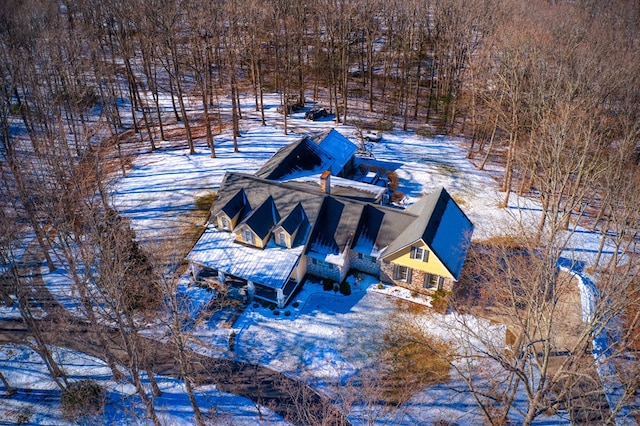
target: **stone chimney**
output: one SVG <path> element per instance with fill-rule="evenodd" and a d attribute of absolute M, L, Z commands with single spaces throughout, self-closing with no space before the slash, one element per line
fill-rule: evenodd
<path fill-rule="evenodd" d="M 320 192 L 327 194 L 330 194 L 330 171 L 328 170 L 324 172 L 323 172 L 320 177 Z"/>

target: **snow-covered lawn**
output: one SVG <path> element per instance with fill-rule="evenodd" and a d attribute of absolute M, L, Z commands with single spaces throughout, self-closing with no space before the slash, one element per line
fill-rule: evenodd
<path fill-rule="evenodd" d="M 7 345 L 0 352 L 0 362 L 1 370 L 16 391 L 12 396 L 0 397 L 0 424 L 58 425 L 77 423 L 64 421 L 59 404 L 60 398 L 59 388 L 53 383 L 39 355 L 25 346 Z M 94 380 L 101 384 L 106 391 L 107 404 L 103 414 L 93 419 L 88 419 L 85 424 L 105 424 L 122 425 L 141 424 L 137 413 L 144 414 L 145 410 L 139 398 L 129 396 L 136 393 L 132 385 L 117 383 L 111 380 L 111 371 L 102 361 L 87 355 L 60 348 L 54 348 L 54 355 L 67 374 L 71 382 L 87 379 Z M 252 401 L 233 395 L 218 391 L 214 386 L 199 386 L 198 391 L 198 402 L 204 407 L 214 407 L 209 413 L 212 424 L 227 425 L 254 425 L 258 423 L 259 413 Z M 165 377 L 158 377 L 158 383 L 163 393 L 162 397 L 154 399 L 162 423 L 168 425 L 186 425 L 193 424 L 193 411 L 181 380 Z M 264 424 L 275 425 L 286 424 L 268 409 L 261 408 Z"/>
<path fill-rule="evenodd" d="M 215 320 L 196 324 L 191 332 L 201 341 L 198 350 L 259 363 L 303 380 L 321 391 L 332 394 L 331 384 L 345 383 L 373 360 L 390 317 L 399 310 L 396 296 L 410 299 L 411 295 L 396 288 L 377 289 L 377 280 L 369 278 L 354 286 L 349 296 L 323 291 L 321 284 L 309 282 L 290 304 L 276 315 L 266 307 L 250 305 L 230 329 L 221 328 Z M 278 149 L 309 131 L 323 130 L 335 125 L 329 121 L 306 122 L 303 111 L 289 120 L 290 134 L 283 136 L 282 117 L 276 113 L 278 96 L 267 96 L 267 126 L 261 126 L 250 100 L 246 101 L 238 154 L 234 153 L 231 136 L 227 134 L 215 137 L 217 158 L 212 159 L 208 148 L 201 140 L 194 155 L 189 155 L 186 147 L 160 150 L 139 155 L 126 177 L 117 182 L 113 194 L 118 210 L 129 217 L 141 240 L 152 240 L 172 232 L 183 221 L 181 214 L 193 210 L 195 197 L 205 191 L 217 189 L 226 171 L 253 172 Z M 537 202 L 513 195 L 507 209 L 497 207 L 504 196 L 489 173 L 477 170 L 466 158 L 462 142 L 453 138 L 440 137 L 424 139 L 410 132 L 393 131 L 383 133 L 381 141 L 370 144 L 376 160 L 394 164 L 400 180 L 400 190 L 406 194 L 408 204 L 444 185 L 475 225 L 474 239 L 485 239 L 513 228 L 520 216 L 536 224 L 540 208 Z M 56 402 L 57 393 L 37 357 L 26 347 L 4 347 L 0 354 L 0 369 L 20 391 L 12 397 L 0 400 L 4 419 L 15 421 L 21 411 L 30 410 L 32 424 L 63 424 Z M 482 421 L 470 396 L 451 390 L 463 386 L 454 375 L 448 384 L 431 387 L 414 396 L 406 408 L 379 417 L 379 423 L 406 424 L 429 424 L 439 419 L 466 424 L 476 424 Z M 132 391 L 110 381 L 103 363 L 85 356 L 60 350 L 60 354 L 69 362 L 64 364 L 74 378 L 91 377 L 104 384 L 114 405 L 106 411 L 104 422 L 120 423 L 115 417 L 126 406 L 139 404 L 138 398 L 127 398 Z M 269 413 L 261 422 L 251 402 L 238 397 L 222 394 L 211 388 L 198 388 L 200 401 L 236 424 L 278 424 L 282 421 Z M 166 394 L 156 400 L 167 424 L 190 424 L 192 411 L 178 381 L 168 378 L 160 378 Z M 567 251 L 567 258 L 590 262 L 601 237 L 597 234 L 578 227 Z M 73 306 L 60 271 L 50 275 L 43 269 L 45 281 L 67 306 Z M 424 325 L 435 335 L 450 335 L 444 324 L 452 317 L 432 314 Z M 181 292 L 192 301 L 195 310 L 211 297 L 211 293 L 182 285 Z M 354 406 L 350 419 L 356 424 L 363 424 L 372 407 Z M 568 424 L 566 412 L 540 419 L 542 424 Z M 337 125 L 338 130 L 357 144 L 355 127 Z M 15 316 L 15 310 L 0 307 L 0 317 Z M 236 332 L 234 353 L 228 351 L 229 335 Z M 490 327 L 485 322 L 477 327 Z"/>

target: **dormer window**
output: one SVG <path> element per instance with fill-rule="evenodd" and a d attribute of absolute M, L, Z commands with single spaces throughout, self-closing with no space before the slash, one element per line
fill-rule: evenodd
<path fill-rule="evenodd" d="M 224 215 L 223 214 L 220 218 L 220 221 L 221 229 L 225 230 L 229 230 L 228 220 L 226 216 Z"/>
<path fill-rule="evenodd" d="M 411 247 L 411 253 L 410 255 L 411 259 L 414 259 L 426 262 L 428 261 L 428 251 L 421 247 Z"/>
<path fill-rule="evenodd" d="M 287 246 L 286 237 L 286 233 L 282 231 L 279 231 L 277 235 L 277 244 L 281 246 L 285 247 Z"/>
<path fill-rule="evenodd" d="M 242 229 L 242 238 L 244 242 L 251 244 L 255 244 L 255 241 L 253 232 L 249 229 Z"/>

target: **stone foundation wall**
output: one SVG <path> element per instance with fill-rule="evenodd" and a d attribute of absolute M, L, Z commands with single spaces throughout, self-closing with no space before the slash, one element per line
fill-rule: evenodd
<path fill-rule="evenodd" d="M 377 263 L 358 258 L 356 253 L 352 252 L 350 256 L 350 264 L 351 268 L 371 275 L 378 276 L 380 273 L 380 265 Z"/>
<path fill-rule="evenodd" d="M 424 281 L 426 273 L 422 271 L 414 269 L 411 270 L 411 278 L 409 282 L 399 281 L 394 279 L 394 264 L 382 262 L 379 275 L 382 282 L 388 283 L 412 290 L 424 294 L 431 294 L 435 292 L 436 288 L 430 289 L 424 288 Z M 442 289 L 451 292 L 453 289 L 454 280 L 443 278 Z"/>
<path fill-rule="evenodd" d="M 307 273 L 323 278 L 331 279 L 339 283 L 342 281 L 341 272 L 338 268 L 331 268 L 311 263 L 313 262 L 307 262 Z"/>

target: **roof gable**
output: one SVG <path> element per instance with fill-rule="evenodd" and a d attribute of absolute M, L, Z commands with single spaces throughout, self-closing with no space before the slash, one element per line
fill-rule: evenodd
<path fill-rule="evenodd" d="M 368 205 L 363 208 L 363 209 L 352 243 L 352 250 L 364 254 L 371 255 L 376 248 L 376 240 L 384 219 L 384 212 L 381 211 L 372 206 Z"/>
<path fill-rule="evenodd" d="M 235 218 L 239 213 L 242 218 L 243 213 L 250 211 L 251 207 L 249 203 L 245 193 L 243 189 L 240 189 L 229 201 L 224 204 L 220 211 L 224 212 L 229 218 Z"/>
<path fill-rule="evenodd" d="M 318 215 L 314 229 L 310 239 L 309 251 L 314 251 L 319 253 L 334 254 L 339 254 L 341 250 L 336 240 L 336 232 L 338 228 L 344 207 L 344 204 L 331 197 L 325 197 L 322 207 Z"/>
<path fill-rule="evenodd" d="M 247 216 L 243 223 L 252 229 L 260 239 L 264 239 L 269 233 L 275 224 L 280 220 L 280 216 L 277 210 L 272 196 L 269 196 L 261 205 Z"/>
<path fill-rule="evenodd" d="M 284 147 L 277 151 L 254 175 L 264 179 L 275 180 L 281 180 L 285 178 L 293 176 L 303 171 L 320 171 L 325 170 L 330 167 L 335 160 L 317 145 L 309 137 L 305 137 L 297 141 Z"/>
<path fill-rule="evenodd" d="M 278 225 L 282 227 L 289 235 L 293 235 L 303 222 L 308 220 L 301 203 L 298 203 L 296 206 Z"/>
<path fill-rule="evenodd" d="M 331 167 L 331 175 L 338 175 L 349 161 L 355 154 L 358 147 L 333 128 L 328 131 L 321 134 L 313 138 L 313 140 L 324 152 L 333 157 L 334 161 Z"/>
<path fill-rule="evenodd" d="M 383 257 L 388 258 L 404 248 L 420 240 L 424 242 L 438 258 L 455 279 L 459 277 L 473 231 L 473 225 L 445 189 L 441 188 L 410 207 L 408 211 L 417 217 L 384 251 Z"/>
<path fill-rule="evenodd" d="M 437 209 L 434 215 L 435 222 L 430 225 L 425 235 L 425 240 L 432 250 L 456 279 L 459 278 L 470 242 L 474 227 L 470 221 L 451 197 L 442 197 L 437 205 Z"/>

